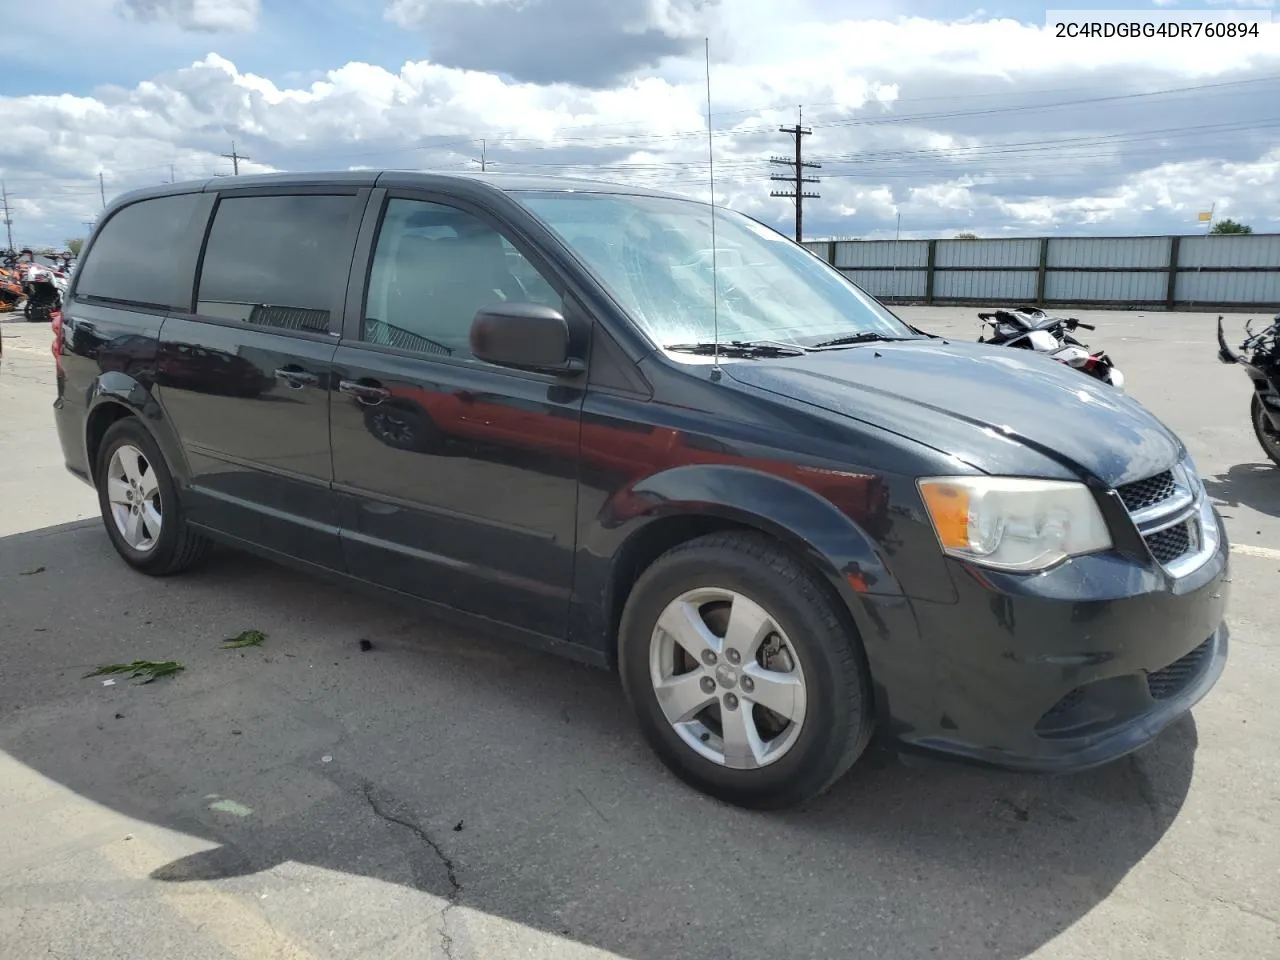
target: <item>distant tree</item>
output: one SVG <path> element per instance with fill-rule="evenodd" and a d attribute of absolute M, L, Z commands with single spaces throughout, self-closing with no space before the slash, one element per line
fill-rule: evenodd
<path fill-rule="evenodd" d="M 977 235 L 973 232 L 963 231 L 955 235 L 954 239 L 959 240 L 974 240 L 978 239 Z"/>
<path fill-rule="evenodd" d="M 1253 229 L 1249 226 L 1230 219 L 1223 219 L 1215 223 L 1211 229 L 1210 233 L 1217 235 L 1228 235 L 1251 234 Z"/>
<path fill-rule="evenodd" d="M 67 249 L 71 252 L 73 256 L 78 258 L 85 242 L 85 238 L 79 237 L 66 239 Z"/>

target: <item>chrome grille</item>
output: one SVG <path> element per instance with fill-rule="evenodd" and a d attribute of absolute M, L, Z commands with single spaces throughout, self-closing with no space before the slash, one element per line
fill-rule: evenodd
<path fill-rule="evenodd" d="M 1154 560 L 1177 576 L 1187 572 L 1184 568 L 1194 563 L 1205 544 L 1202 536 L 1200 514 L 1201 489 L 1191 464 L 1187 462 L 1140 480 L 1116 487 L 1116 492 L 1130 514 Z"/>
<path fill-rule="evenodd" d="M 1155 505 L 1172 497 L 1176 491 L 1176 485 L 1172 471 L 1167 470 L 1148 478 L 1120 486 L 1117 491 L 1126 508 L 1132 513 Z"/>

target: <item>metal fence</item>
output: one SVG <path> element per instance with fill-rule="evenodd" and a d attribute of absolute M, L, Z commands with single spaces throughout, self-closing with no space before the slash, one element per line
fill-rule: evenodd
<path fill-rule="evenodd" d="M 1021 304 L 1189 309 L 1280 309 L 1280 234 L 1132 237 L 1059 237 L 1004 239 L 857 240 L 808 241 L 803 245 L 847 275 L 871 294 L 887 302 L 948 305 Z"/>

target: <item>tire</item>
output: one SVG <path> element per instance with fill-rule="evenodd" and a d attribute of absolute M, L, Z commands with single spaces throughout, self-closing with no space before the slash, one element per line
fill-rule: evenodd
<path fill-rule="evenodd" d="M 127 417 L 112 424 L 105 433 L 97 456 L 96 479 L 100 508 L 108 535 L 120 556 L 133 568 L 153 576 L 165 576 L 179 573 L 195 565 L 207 552 L 209 541 L 188 526 L 171 472 L 155 440 L 136 418 Z M 144 537 L 148 542 L 139 545 L 131 542 L 126 533 L 129 513 L 136 515 L 136 529 L 150 534 L 156 524 L 144 507 L 150 505 L 159 516 L 158 535 Z M 130 484 L 128 475 L 121 477 L 119 467 L 131 465 L 137 487 Z M 118 513 L 111 499 L 115 494 L 124 508 L 125 519 L 117 521 Z M 129 502 L 143 505 L 140 509 L 129 508 Z M 118 452 L 120 463 L 112 463 Z"/>
<path fill-rule="evenodd" d="M 1251 416 L 1256 437 L 1264 452 L 1276 465 L 1280 467 L 1280 431 L 1273 430 L 1259 395 L 1254 392 L 1251 403 Z"/>
<path fill-rule="evenodd" d="M 620 626 L 619 661 L 622 683 L 647 742 L 675 775 L 695 788 L 733 805 L 756 809 L 782 809 L 820 795 L 852 766 L 869 742 L 874 726 L 869 677 L 857 632 L 815 575 L 770 538 L 746 532 L 707 535 L 671 549 L 642 573 L 627 599 Z M 723 641 L 727 623 L 753 624 L 748 634 L 769 637 L 759 648 L 769 656 L 741 656 L 731 663 L 734 648 Z M 720 645 L 714 666 L 701 664 L 686 652 L 708 634 Z M 723 724 L 728 715 L 742 744 L 745 723 L 760 739 L 731 752 Z M 778 729 L 784 713 L 763 712 L 758 699 L 769 690 L 774 703 L 787 703 L 789 715 L 801 718 Z M 660 682 L 670 692 L 674 680 L 691 699 L 662 698 L 678 721 L 669 720 L 656 689 Z M 667 624 L 695 624 L 682 642 L 657 626 L 665 613 Z M 690 715 L 701 697 L 713 701 L 694 716 Z M 668 678 L 672 650 L 677 666 Z M 680 618 L 697 609 L 698 620 Z"/>
<path fill-rule="evenodd" d="M 431 452 L 439 447 L 441 442 L 440 430 L 426 413 L 412 406 L 386 402 L 373 406 L 367 407 L 364 412 L 365 427 L 373 436 L 394 449 L 423 453 Z"/>
<path fill-rule="evenodd" d="M 26 321 L 31 323 L 46 322 L 51 322 L 52 313 L 55 307 L 53 303 L 39 303 L 33 304 L 29 299 L 24 308 L 24 317 Z"/>

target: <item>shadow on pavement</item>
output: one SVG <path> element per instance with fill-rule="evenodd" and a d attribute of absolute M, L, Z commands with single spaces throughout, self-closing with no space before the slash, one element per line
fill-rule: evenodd
<path fill-rule="evenodd" d="M 1280 517 L 1280 468 L 1266 460 L 1255 463 L 1238 464 L 1229 468 L 1226 474 L 1204 480 L 1206 490 L 1219 506 L 1227 508 L 1248 507 L 1270 516 Z"/>
<path fill-rule="evenodd" d="M 0 749 L 79 794 L 130 816 L 206 839 L 212 849 L 168 864 L 152 875 L 166 884 L 249 875 L 291 861 L 406 886 L 638 960 L 851 956 L 1021 958 L 1037 949 L 1096 906 L 1163 836 L 1186 798 L 1197 744 L 1196 725 L 1186 717 L 1140 754 L 1089 773 L 1058 779 L 987 772 L 938 763 L 909 767 L 876 750 L 819 802 L 784 814 L 752 814 L 703 798 L 665 773 L 636 736 L 618 685 L 608 674 L 454 630 L 253 558 L 223 551 L 183 578 L 152 581 L 117 561 L 97 523 L 81 523 L 0 539 Z M 184 673 L 144 686 L 83 678 L 98 662 L 170 656 L 185 662 Z M 263 647 L 225 651 L 218 642 L 249 627 L 269 634 Z M 217 808 L 222 799 L 252 810 L 247 816 Z"/>

